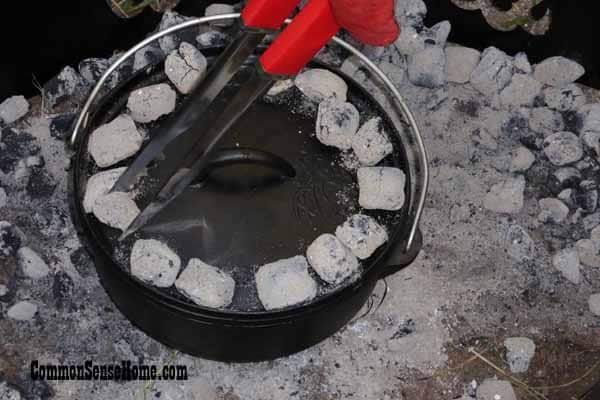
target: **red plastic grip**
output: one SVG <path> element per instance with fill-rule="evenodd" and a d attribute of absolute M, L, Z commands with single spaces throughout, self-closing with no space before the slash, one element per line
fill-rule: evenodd
<path fill-rule="evenodd" d="M 310 2 L 305 6 L 262 55 L 259 60 L 262 67 L 265 72 L 276 75 L 296 75 L 336 33 L 341 28 L 333 13 L 329 0 L 310 0 Z"/>
<path fill-rule="evenodd" d="M 242 11 L 241 18 L 246 27 L 258 29 L 278 29 L 292 12 L 297 5 L 299 4 L 300 0 L 249 0 Z"/>

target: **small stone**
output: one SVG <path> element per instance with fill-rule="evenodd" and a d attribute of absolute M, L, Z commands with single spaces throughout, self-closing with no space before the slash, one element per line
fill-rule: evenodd
<path fill-rule="evenodd" d="M 217 308 L 223 308 L 228 306 L 231 302 L 233 298 L 235 287 L 235 282 L 231 276 L 217 268 L 209 265 L 198 259 L 191 259 L 186 267 L 182 272 L 175 282 L 175 286 L 178 290 L 195 303 L 202 306 Z"/>
<path fill-rule="evenodd" d="M 183 41 L 190 43 L 194 41 L 199 32 L 199 28 L 189 28 L 178 32 L 165 36 L 158 40 L 160 47 L 164 54 L 169 54 L 179 47 L 180 43 Z M 157 31 L 161 31 L 192 19 L 181 15 L 171 10 L 167 10 L 163 15 Z"/>
<path fill-rule="evenodd" d="M 334 97 L 339 101 L 346 101 L 348 86 L 343 79 L 328 70 L 322 69 L 309 69 L 296 76 L 294 83 L 302 93 L 312 100 L 318 103 L 330 97 Z"/>
<path fill-rule="evenodd" d="M 597 213 L 590 214 L 583 218 L 583 226 L 586 231 L 590 231 L 600 225 L 600 212 L 595 212 Z"/>
<path fill-rule="evenodd" d="M 589 308 L 592 313 L 597 316 L 600 316 L 600 293 L 596 293 L 598 294 L 593 294 L 589 297 L 588 302 Z"/>
<path fill-rule="evenodd" d="M 159 84 L 137 89 L 130 94 L 127 104 L 131 117 L 137 122 L 146 123 L 156 120 L 162 116 L 170 113 L 175 109 L 177 94 L 168 84 Z"/>
<path fill-rule="evenodd" d="M 562 116 L 557 112 L 548 108 L 537 107 L 539 108 L 533 108 L 530 115 L 529 124 L 530 128 L 535 132 L 543 134 L 545 136 L 564 130 L 564 124 Z"/>
<path fill-rule="evenodd" d="M 485 196 L 483 205 L 486 209 L 500 213 L 515 213 L 521 210 L 523 206 L 523 194 L 525 187 L 525 180 L 523 176 L 519 175 L 520 176 L 508 178 L 492 186 L 490 190 Z"/>
<path fill-rule="evenodd" d="M 103 75 L 110 66 L 109 60 L 102 58 L 89 58 L 84 60 L 79 63 L 78 68 L 80 75 L 86 80 L 89 85 L 95 85 L 97 82 Z"/>
<path fill-rule="evenodd" d="M 581 172 L 577 169 L 573 167 L 563 167 L 556 170 L 553 174 L 561 185 L 561 187 L 571 186 L 580 181 L 581 179 Z"/>
<path fill-rule="evenodd" d="M 555 268 L 569 281 L 574 284 L 579 284 L 581 280 L 580 267 L 580 263 L 578 253 L 576 249 L 564 249 L 555 254 L 552 259 L 552 263 Z"/>
<path fill-rule="evenodd" d="M 600 104 L 594 104 L 590 106 L 588 111 L 584 114 L 582 130 L 584 132 L 600 132 Z"/>
<path fill-rule="evenodd" d="M 450 21 L 442 21 L 429 28 L 418 28 L 407 26 L 400 30 L 400 34 L 395 43 L 395 47 L 402 55 L 411 56 L 429 47 L 436 46 L 434 47 L 444 48 L 451 29 Z"/>
<path fill-rule="evenodd" d="M 507 338 L 504 342 L 504 345 L 507 351 L 506 355 L 510 370 L 513 373 L 525 373 L 529 368 L 530 362 L 534 355 L 536 347 L 534 342 L 530 339 L 525 337 L 515 337 L 511 338 Z"/>
<path fill-rule="evenodd" d="M 393 152 L 393 145 L 389 140 L 386 133 L 383 128 L 383 124 L 380 117 L 374 117 L 364 123 L 353 137 L 352 142 L 352 148 L 362 165 L 369 166 L 375 165 L 388 155 Z"/>
<path fill-rule="evenodd" d="M 407 56 L 411 56 L 421 51 L 425 48 L 425 39 L 417 31 L 414 27 L 408 26 L 400 30 L 400 34 L 395 42 L 395 46 L 401 54 Z"/>
<path fill-rule="evenodd" d="M 286 91 L 294 86 L 294 81 L 291 79 L 282 79 L 284 80 L 279 80 L 275 82 L 275 83 L 268 91 L 266 95 L 269 96 L 276 96 Z"/>
<path fill-rule="evenodd" d="M 217 15 L 234 13 L 235 11 L 232 5 L 228 4 L 214 3 L 205 8 L 205 16 L 210 16 Z M 209 23 L 214 26 L 223 27 L 228 27 L 234 24 L 234 19 L 227 19 L 229 20 L 215 21 Z"/>
<path fill-rule="evenodd" d="M 13 225 L 6 221 L 0 221 L 0 256 L 12 256 L 16 254 L 18 250 L 21 246 L 22 240 L 17 229 Z"/>
<path fill-rule="evenodd" d="M 27 277 L 33 279 L 40 279 L 48 275 L 49 271 L 49 267 L 46 263 L 35 251 L 28 247 L 22 247 L 18 250 L 17 254 L 21 268 Z"/>
<path fill-rule="evenodd" d="M 460 83 L 465 83 L 469 82 L 471 74 L 480 61 L 481 53 L 477 50 L 470 48 L 459 46 L 450 46 L 446 48 L 446 54 L 447 76 L 449 82 Z"/>
<path fill-rule="evenodd" d="M 128 193 L 120 192 L 114 192 L 102 195 L 97 198 L 92 209 L 94 216 L 100 221 L 106 225 L 123 231 L 127 229 L 140 212 L 140 211 L 136 204 Z"/>
<path fill-rule="evenodd" d="M 133 71 L 139 71 L 148 67 L 153 66 L 158 64 L 165 59 L 165 54 L 157 42 L 154 42 L 150 44 L 137 51 L 134 56 Z"/>
<path fill-rule="evenodd" d="M 144 240 L 140 239 L 135 242 L 132 249 L 130 260 L 130 266 L 132 275 L 143 281 L 158 287 L 169 287 L 173 285 L 179 272 L 181 264 L 180 258 L 165 244 L 153 239 Z"/>
<path fill-rule="evenodd" d="M 516 149 L 511 153 L 510 172 L 523 172 L 528 170 L 532 165 L 535 161 L 535 156 L 530 150 L 525 147 L 521 146 Z"/>
<path fill-rule="evenodd" d="M 476 400 L 517 400 L 517 398 L 513 388 L 510 382 L 501 380 L 493 379 L 485 379 L 477 389 L 476 394 Z"/>
<path fill-rule="evenodd" d="M 117 168 L 100 172 L 89 178 L 86 187 L 86 189 L 83 201 L 83 206 L 86 213 L 92 212 L 93 207 L 99 197 L 107 193 L 111 189 L 118 179 L 126 169 L 126 167 L 120 167 L 122 168 Z"/>
<path fill-rule="evenodd" d="M 565 204 L 570 205 L 574 204 L 573 203 L 573 189 L 568 188 L 570 189 L 565 189 L 560 192 L 557 197 L 558 199 L 562 200 Z"/>
<path fill-rule="evenodd" d="M 336 285 L 340 283 L 357 272 L 359 268 L 359 263 L 357 259 L 350 249 L 343 245 L 334 235 L 328 234 L 323 234 L 313 241 L 308 247 L 306 255 L 308 262 L 321 278 L 328 283 Z"/>
<path fill-rule="evenodd" d="M 547 137 L 546 138 L 543 143 L 544 151 L 549 160 L 555 165 L 561 166 L 575 162 L 581 159 L 583 155 L 583 147 L 579 138 L 574 134 L 570 132 L 558 132 Z"/>
<path fill-rule="evenodd" d="M 596 156 L 600 156 L 600 132 L 598 132 L 586 131 L 581 134 L 581 138 L 587 147 L 593 149 L 596 155 Z"/>
<path fill-rule="evenodd" d="M 500 94 L 500 100 L 503 105 L 508 106 L 525 106 L 530 107 L 533 105 L 536 98 L 541 92 L 542 86 L 539 82 L 527 75 L 521 74 L 515 74 L 513 77 L 509 85 L 505 88 L 504 88 Z"/>
<path fill-rule="evenodd" d="M 514 60 L 514 67 L 516 72 L 519 73 L 526 74 L 530 74 L 534 71 L 530 63 L 527 55 L 523 52 L 520 52 L 515 55 Z"/>
<path fill-rule="evenodd" d="M 316 135 L 318 140 L 325 145 L 336 147 L 343 150 L 347 150 L 351 148 L 356 133 L 359 127 L 360 116 L 358 111 L 352 104 L 332 98 L 323 101 L 319 104 L 316 122 Z"/>
<path fill-rule="evenodd" d="M 595 212 L 598 206 L 598 191 L 594 189 L 588 190 L 578 191 L 574 196 L 574 200 L 580 208 L 581 207 L 586 213 L 591 213 Z"/>
<path fill-rule="evenodd" d="M 576 242 L 576 247 L 580 261 L 584 265 L 591 267 L 600 267 L 600 240 L 586 239 L 582 239 Z"/>
<path fill-rule="evenodd" d="M 6 206 L 8 201 L 8 197 L 6 193 L 5 189 L 4 189 L 0 187 L 0 209 L 5 207 Z"/>
<path fill-rule="evenodd" d="M 377 223 L 377 221 L 371 217 L 363 214 L 355 214 L 346 220 L 343 225 L 337 227 L 335 232 L 336 236 L 344 245 L 350 249 L 355 256 L 362 260 L 369 258 L 376 250 L 388 240 L 388 236 L 384 227 Z"/>
<path fill-rule="evenodd" d="M 511 225 L 507 232 L 506 241 L 508 249 L 508 253 L 515 261 L 521 262 L 533 259 L 536 253 L 535 243 L 525 229 L 518 225 Z"/>
<path fill-rule="evenodd" d="M 557 199 L 551 198 L 546 198 L 539 200 L 538 204 L 541 210 L 540 214 L 538 216 L 538 220 L 542 222 L 548 222 L 559 223 L 563 221 L 567 218 L 569 212 L 569 208 L 561 201 Z"/>
<path fill-rule="evenodd" d="M 546 88 L 543 92 L 544 94 L 545 101 L 549 108 L 562 112 L 577 109 L 586 103 L 586 98 L 581 88 L 575 84 L 571 84 L 561 88 L 551 87 Z"/>
<path fill-rule="evenodd" d="M 37 312 L 38 308 L 36 304 L 28 301 L 22 301 L 17 303 L 10 307 L 7 311 L 7 316 L 12 319 L 19 321 L 28 321 L 32 319 Z"/>
<path fill-rule="evenodd" d="M 21 394 L 19 391 L 13 388 L 9 387 L 7 383 L 5 382 L 0 382 L 0 399 L 3 400 L 20 400 L 22 399 Z"/>
<path fill-rule="evenodd" d="M 226 46 L 229 41 L 230 41 L 230 37 L 226 34 L 219 31 L 213 30 L 211 31 L 204 32 L 197 36 L 196 41 L 200 47 L 200 48 L 204 49 L 205 48 L 222 47 Z"/>
<path fill-rule="evenodd" d="M 26 115 L 29 110 L 29 104 L 24 96 L 13 96 L 9 98 L 0 103 L 0 120 L 5 124 L 10 124 L 17 121 L 21 118 Z"/>
<path fill-rule="evenodd" d="M 440 87 L 446 83 L 446 63 L 445 54 L 443 48 L 435 46 L 426 48 L 410 57 L 408 67 L 408 76 L 410 81 L 415 85 L 430 88 Z"/>
<path fill-rule="evenodd" d="M 430 28 L 426 28 L 422 30 L 421 34 L 425 37 L 425 44 L 429 46 L 437 46 L 443 48 L 446 46 L 447 39 L 451 31 L 451 23 L 447 20 L 439 22 Z"/>
<path fill-rule="evenodd" d="M 484 95 L 491 97 L 497 94 L 507 86 L 511 80 L 513 73 L 513 69 L 512 62 L 508 56 L 503 52 L 494 47 L 488 47 L 483 53 L 480 62 L 471 74 L 470 81 L 475 88 Z"/>
<path fill-rule="evenodd" d="M 102 168 L 108 167 L 128 158 L 138 152 L 142 145 L 143 139 L 132 118 L 126 114 L 121 114 L 112 121 L 95 129 L 90 136 L 88 144 L 88 151 L 98 166 Z"/>
<path fill-rule="evenodd" d="M 534 71 L 534 78 L 544 84 L 556 87 L 561 87 L 574 82 L 585 74 L 585 70 L 581 65 L 576 62 L 560 56 L 556 56 L 547 59 L 536 65 Z"/>
<path fill-rule="evenodd" d="M 423 21 L 427 11 L 426 4 L 421 0 L 407 0 L 399 2 L 395 2 L 394 9 L 394 14 L 397 20 L 400 24 L 403 27 L 407 26 L 419 28 L 423 26 Z"/>
<path fill-rule="evenodd" d="M 359 188 L 359 202 L 360 206 L 366 209 L 379 209 L 392 211 L 401 209 L 404 204 L 405 198 L 404 193 L 406 178 L 402 170 L 391 167 L 363 167 L 358 169 L 357 173 Z"/>
<path fill-rule="evenodd" d="M 473 141 L 483 148 L 490 150 L 497 150 L 498 146 L 497 142 L 487 129 L 483 128 L 476 128 L 471 137 Z"/>
<path fill-rule="evenodd" d="M 207 60 L 197 48 L 188 43 L 182 42 L 178 50 L 173 51 L 167 58 L 165 62 L 165 73 L 172 83 L 176 86 L 180 93 L 185 94 L 189 94 L 196 86 L 204 76 L 207 68 Z"/>
<path fill-rule="evenodd" d="M 45 111 L 49 113 L 72 112 L 78 110 L 80 105 L 84 103 L 87 98 L 90 88 L 90 84 L 71 67 L 67 66 L 61 71 L 59 75 L 53 78 L 44 85 L 43 91 Z"/>
<path fill-rule="evenodd" d="M 317 293 L 317 284 L 310 275 L 308 271 L 308 264 L 306 258 L 302 256 L 296 256 L 291 258 L 281 260 L 261 266 L 255 275 L 256 284 L 259 298 L 265 309 L 268 310 L 287 307 L 313 299 Z"/>
<path fill-rule="evenodd" d="M 580 185 L 581 189 L 586 190 L 590 190 L 598 188 L 598 185 L 594 179 L 588 179 L 580 181 Z"/>

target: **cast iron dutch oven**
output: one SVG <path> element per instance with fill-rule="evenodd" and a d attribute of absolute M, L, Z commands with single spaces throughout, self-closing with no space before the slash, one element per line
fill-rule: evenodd
<path fill-rule="evenodd" d="M 387 228 L 390 240 L 362 263 L 363 271 L 359 277 L 333 289 L 321 282 L 318 296 L 310 302 L 279 310 L 265 311 L 258 300 L 253 276 L 258 265 L 304 253 L 309 243 L 322 233 L 331 233 L 351 214 L 359 211 L 355 173 L 344 166 L 338 151 L 322 145 L 314 137 L 314 111 L 295 87 L 273 101 L 258 101 L 230 131 L 221 152 L 202 179 L 167 207 L 137 238 L 159 237 L 181 256 L 183 266 L 193 256 L 229 272 L 237 282 L 232 306 L 221 310 L 203 307 L 192 303 L 172 288 L 161 289 L 145 284 L 128 273 L 128 252 L 135 238 L 118 243 L 119 232 L 100 223 L 94 216 L 83 211 L 82 201 L 88 177 L 98 170 L 87 154 L 87 138 L 94 129 L 123 112 L 129 93 L 137 88 L 167 80 L 160 66 L 136 73 L 112 91 L 103 90 L 103 84 L 112 71 L 125 65 L 136 51 L 163 36 L 215 20 L 238 18 L 238 13 L 191 20 L 150 37 L 129 51 L 101 78 L 80 115 L 71 137 L 72 157 L 70 184 L 72 215 L 81 239 L 92 255 L 101 283 L 121 312 L 136 326 L 160 342 L 190 354 L 221 361 L 254 361 L 272 359 L 294 353 L 318 343 L 343 327 L 366 304 L 378 280 L 410 264 L 422 247 L 418 225 L 427 186 L 426 156 L 416 123 L 396 89 L 374 64 L 353 47 L 337 37 L 329 44 L 355 55 L 363 64 L 362 71 L 373 78 L 368 90 L 333 66 L 314 60 L 312 67 L 327 68 L 345 79 L 349 86 L 348 99 L 361 111 L 361 119 L 380 115 L 394 147 L 394 152 L 381 163 L 401 168 L 407 177 L 405 206 L 400 210 L 367 212 Z M 203 49 L 210 63 L 223 48 Z M 378 102 L 387 102 L 387 114 Z M 239 75 L 240 80 L 249 69 L 248 65 Z M 177 154 L 166 154 L 167 159 L 176 158 Z M 235 80 L 226 91 L 235 89 Z"/>

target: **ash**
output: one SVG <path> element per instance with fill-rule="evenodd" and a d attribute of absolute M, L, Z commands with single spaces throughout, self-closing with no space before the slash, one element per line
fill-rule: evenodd
<path fill-rule="evenodd" d="M 0 203 L 0 366 L 0 396 L 7 398 L 48 399 L 92 398 L 109 400 L 153 398 L 188 399 L 428 399 L 483 398 L 492 392 L 506 399 L 522 394 L 477 359 L 462 368 L 454 368 L 472 357 L 470 346 L 507 371 L 509 367 L 502 359 L 507 338 L 527 338 L 535 343 L 535 355 L 519 378 L 538 386 L 562 384 L 583 375 L 592 364 L 593 348 L 598 345 L 598 294 L 600 290 L 600 267 L 595 265 L 600 247 L 600 213 L 597 202 L 600 138 L 600 93 L 580 85 L 585 101 L 554 98 L 570 91 L 548 90 L 553 85 L 571 85 L 582 73 L 580 65 L 555 57 L 533 67 L 521 54 L 518 59 L 489 48 L 464 72 L 465 64 L 447 61 L 446 26 L 424 27 L 425 5 L 419 0 L 407 0 L 397 5 L 396 15 L 406 35 L 386 49 L 367 49 L 375 61 L 394 70 L 391 77 L 407 100 L 421 126 L 430 158 L 431 182 L 421 226 L 425 246 L 414 264 L 379 283 L 372 306 L 345 328 L 311 349 L 267 363 L 226 364 L 194 358 L 167 348 L 137 330 L 116 309 L 100 285 L 92 263 L 80 243 L 69 216 L 67 188 L 68 157 L 62 138 L 68 136 L 68 124 L 86 87 L 53 84 L 54 89 L 72 91 L 66 105 L 52 104 L 58 115 L 41 109 L 41 99 L 30 99 L 27 114 L 1 128 L 0 186 L 5 194 Z M 100 363 L 128 359 L 159 365 L 170 363 L 188 365 L 189 382 L 61 382 L 31 381 L 29 370 L 31 360 L 79 364 L 85 357 Z M 48 273 L 36 280 L 26 276 L 16 254 L 21 247 L 30 247 L 48 265 Z M 583 380 L 565 390 L 545 393 L 550 400 L 584 393 L 593 380 Z M 543 210 L 553 216 L 557 203 L 539 200 L 556 198 L 568 208 L 567 217 L 558 224 L 554 218 L 537 218 Z M 536 157 L 515 170 L 512 157 L 524 146 Z M 306 100 L 295 100 L 299 111 L 315 116 L 317 109 Z M 371 85 L 364 71 L 356 68 L 352 77 Z M 552 93 L 552 103 L 572 109 L 553 110 L 543 94 Z M 559 373 L 548 360 L 560 360 Z M 281 94 L 293 102 L 292 89 Z M 389 291 L 379 307 L 385 285 Z M 18 115 L 17 111 L 4 110 L 5 115 Z M 448 77 L 457 77 L 463 82 L 448 81 Z M 52 101 L 64 99 L 58 92 Z"/>

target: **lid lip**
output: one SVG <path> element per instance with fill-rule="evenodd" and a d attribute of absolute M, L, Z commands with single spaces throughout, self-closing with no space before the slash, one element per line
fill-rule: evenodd
<path fill-rule="evenodd" d="M 180 311 L 194 318 L 226 321 L 231 322 L 232 318 L 255 324 L 271 322 L 293 318 L 297 318 L 299 314 L 304 314 L 319 310 L 332 302 L 338 301 L 350 292 L 358 290 L 363 286 L 380 277 L 382 264 L 387 260 L 393 247 L 405 243 L 410 232 L 406 232 L 409 227 L 396 229 L 388 242 L 386 249 L 379 250 L 374 260 L 370 261 L 368 266 L 357 280 L 345 286 L 341 286 L 309 302 L 275 310 L 259 311 L 249 311 L 221 310 L 202 306 L 183 301 L 140 281 L 119 267 L 101 245 L 87 218 L 83 217 L 80 201 L 79 186 L 75 184 L 79 179 L 80 171 L 72 167 L 69 185 L 73 187 L 68 191 L 73 204 L 74 209 L 72 213 L 73 219 L 83 219 L 79 223 L 78 235 L 88 242 L 88 248 L 92 250 L 95 261 L 99 261 L 110 264 L 140 289 L 142 293 L 153 301 L 164 305 L 171 309 Z M 82 113 L 71 138 L 72 143 L 76 143 L 77 134 L 82 127 L 79 123 L 84 119 L 87 126 L 90 105 L 96 93 L 92 93 Z M 326 65 L 361 89 L 373 101 L 371 94 L 360 84 L 336 68 Z M 167 33 L 206 22 L 206 17 L 179 25 L 179 29 L 168 30 Z M 360 52 L 335 36 L 334 41 L 353 52 Z M 409 190 L 406 206 L 401 210 L 406 214 L 404 219 L 408 218 L 408 206 L 411 202 Z M 236 14 L 221 16 L 227 18 L 236 18 Z M 133 48 L 142 47 L 147 43 L 144 41 Z M 131 50 L 119 60 L 124 61 Z M 103 82 L 101 78 L 96 89 L 101 86 Z M 82 153 L 75 151 L 74 158 Z M 410 117 L 408 122 L 412 125 L 413 121 Z M 408 179 L 409 185 L 415 184 Z M 73 165 L 80 165 L 75 160 Z M 110 74 L 110 68 L 106 75 Z M 138 75 L 134 74 L 131 79 Z M 196 21 L 196 24 L 190 23 Z"/>

